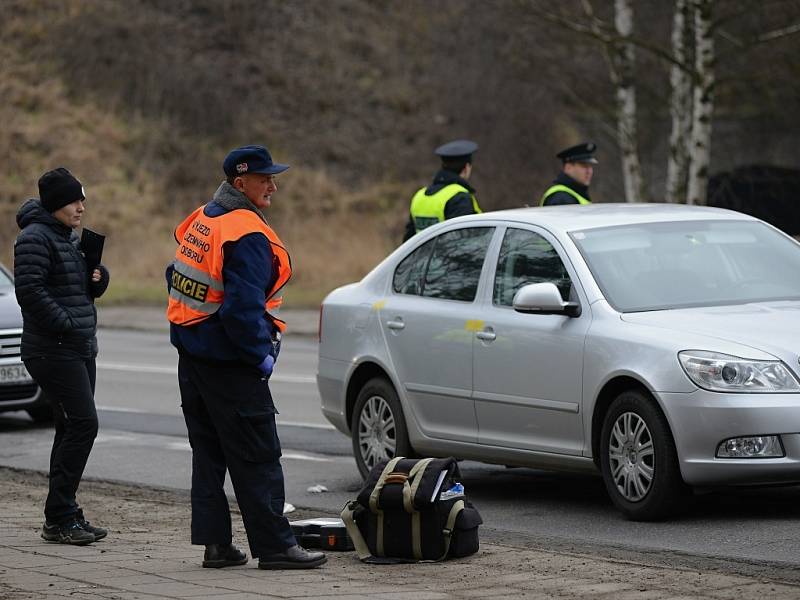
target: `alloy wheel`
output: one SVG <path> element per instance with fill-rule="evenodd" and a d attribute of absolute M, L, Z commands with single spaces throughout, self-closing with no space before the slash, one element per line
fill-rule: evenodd
<path fill-rule="evenodd" d="M 655 463 L 655 456 L 652 436 L 646 423 L 638 414 L 631 412 L 624 412 L 617 418 L 610 433 L 608 453 L 611 470 L 611 476 L 618 491 L 628 502 L 637 502 L 642 500 L 649 492 L 653 482 Z"/>
<path fill-rule="evenodd" d="M 360 413 L 358 423 L 358 444 L 361 456 L 366 466 L 371 469 L 374 465 L 382 461 L 395 456 L 397 443 L 396 436 L 395 417 L 388 402 L 381 396 L 373 395 L 366 400 Z"/>

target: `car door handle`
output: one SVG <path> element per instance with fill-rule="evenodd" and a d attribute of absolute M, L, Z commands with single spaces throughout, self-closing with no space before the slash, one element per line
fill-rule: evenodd
<path fill-rule="evenodd" d="M 483 331 L 479 331 L 475 334 L 477 338 L 483 341 L 493 341 L 496 339 L 496 335 L 493 330 L 489 329 Z"/>
<path fill-rule="evenodd" d="M 396 330 L 401 330 L 405 328 L 405 324 L 402 319 L 398 318 L 395 320 L 389 320 L 386 324 L 389 329 Z"/>

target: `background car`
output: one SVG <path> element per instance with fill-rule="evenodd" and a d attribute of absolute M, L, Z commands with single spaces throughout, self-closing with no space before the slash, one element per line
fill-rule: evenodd
<path fill-rule="evenodd" d="M 800 382 L 798 375 L 800 316 L 800 244 L 758 219 L 726 210 L 676 205 L 630 205 L 596 204 L 511 210 L 457 218 L 426 229 L 396 250 L 361 281 L 332 291 L 321 305 L 318 383 L 325 417 L 352 438 L 355 459 L 362 476 L 380 460 L 396 455 L 452 456 L 492 463 L 560 470 L 600 471 L 612 501 L 629 519 L 659 519 L 676 512 L 691 487 L 800 483 Z"/>
<path fill-rule="evenodd" d="M 36 421 L 48 421 L 52 419 L 52 411 L 38 386 L 28 373 L 20 357 L 20 345 L 23 323 L 21 313 L 15 297 L 12 275 L 6 267 L 0 264 L 0 412 L 24 410 Z"/>

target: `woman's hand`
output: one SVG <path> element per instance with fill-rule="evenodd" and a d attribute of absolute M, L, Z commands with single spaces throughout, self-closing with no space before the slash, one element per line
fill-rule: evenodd
<path fill-rule="evenodd" d="M 98 282 L 101 280 L 102 276 L 100 269 L 96 268 L 95 268 L 92 274 L 91 278 L 94 283 Z"/>

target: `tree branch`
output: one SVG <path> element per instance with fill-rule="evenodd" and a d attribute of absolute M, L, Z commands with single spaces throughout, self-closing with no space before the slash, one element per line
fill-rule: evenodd
<path fill-rule="evenodd" d="M 577 18 L 571 19 L 533 7 L 531 7 L 532 13 L 550 22 L 561 26 L 573 32 L 587 36 L 606 45 L 613 45 L 625 42 L 646 50 L 669 64 L 674 65 L 689 74 L 694 78 L 696 74 L 693 66 L 674 59 L 670 52 L 647 41 L 633 36 L 625 39 L 615 33 L 604 31 L 598 24 L 606 25 L 597 19 L 598 26 L 594 27 L 577 22 Z"/>

